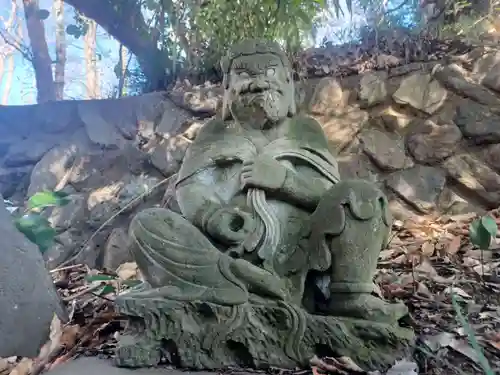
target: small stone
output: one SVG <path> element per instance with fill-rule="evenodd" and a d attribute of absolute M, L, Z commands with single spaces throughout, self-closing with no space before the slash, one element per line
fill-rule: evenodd
<path fill-rule="evenodd" d="M 413 166 L 412 160 L 406 156 L 404 148 L 403 139 L 392 137 L 381 131 L 376 129 L 369 129 L 360 134 L 359 138 L 363 149 L 378 167 L 387 171 L 393 171 Z"/>
<path fill-rule="evenodd" d="M 438 205 L 440 212 L 449 215 L 459 215 L 474 212 L 481 214 L 484 214 L 485 210 L 475 205 L 471 202 L 464 198 L 448 187 L 445 188 L 440 196 Z"/>
<path fill-rule="evenodd" d="M 473 194 L 483 199 L 490 208 L 496 208 L 500 203 L 500 176 L 493 170 L 483 162 L 475 158 L 468 154 L 460 154 L 452 157 L 446 160 L 443 166 L 447 172 L 448 176 L 458 183 L 463 190 Z"/>
<path fill-rule="evenodd" d="M 407 203 L 422 213 L 426 214 L 435 210 L 437 205 L 437 200 L 444 187 L 446 180 L 445 174 L 440 169 L 427 166 L 416 166 L 413 168 L 396 172 L 390 175 L 386 181 L 386 185 Z"/>
<path fill-rule="evenodd" d="M 383 71 L 378 72 L 369 72 L 362 75 L 359 86 L 359 91 L 358 95 L 363 107 L 370 107 L 381 103 L 385 101 L 387 97 L 387 89 L 386 85 L 387 77 L 387 73 Z"/>
<path fill-rule="evenodd" d="M 103 267 L 110 270 L 114 271 L 122 264 L 128 262 L 132 262 L 133 259 L 128 249 L 128 236 L 126 232 L 123 228 L 114 228 L 111 232 L 106 243 L 104 251 L 103 263 Z"/>
<path fill-rule="evenodd" d="M 476 144 L 491 143 L 500 142 L 500 116 L 497 115 L 491 112 L 488 107 L 468 100 L 463 102 L 457 107 L 454 121 L 460 129 L 465 137 L 471 138 Z"/>
<path fill-rule="evenodd" d="M 52 226 L 59 232 L 64 231 L 79 224 L 85 222 L 85 206 L 86 204 L 84 195 L 79 194 L 69 195 L 70 202 L 64 206 L 58 207 L 54 207 L 51 211 L 50 215 L 48 219 Z"/>
<path fill-rule="evenodd" d="M 367 112 L 359 109 L 353 109 L 341 115 L 335 116 L 325 121 L 318 120 L 322 125 L 324 132 L 327 137 L 333 153 L 338 154 L 353 142 L 356 136 L 364 127 L 368 122 L 369 116 Z"/>
<path fill-rule="evenodd" d="M 334 113 L 340 113 L 345 108 L 347 101 L 341 86 L 339 82 L 334 77 L 325 77 L 320 80 L 315 88 L 313 95 L 309 104 L 309 112 L 313 114 L 324 115 L 330 115 Z"/>
<path fill-rule="evenodd" d="M 498 172 L 500 172 L 500 144 L 489 145 L 485 150 L 482 151 L 482 156 L 487 164 L 489 165 Z"/>
<path fill-rule="evenodd" d="M 500 51 L 485 54 L 478 59 L 476 61 L 473 66 L 473 72 L 479 79 L 481 83 L 490 88 L 500 93 Z"/>
<path fill-rule="evenodd" d="M 411 124 L 414 119 L 411 115 L 405 113 L 398 109 L 396 109 L 391 106 L 382 112 L 379 117 L 382 121 L 384 126 L 388 131 L 395 132 L 402 132 Z"/>
<path fill-rule="evenodd" d="M 432 164 L 440 162 L 454 153 L 462 137 L 462 135 L 458 127 L 453 124 L 447 124 L 439 125 L 429 120 L 425 120 L 407 137 L 407 148 L 416 161 L 427 164 Z"/>
<path fill-rule="evenodd" d="M 444 103 L 448 94 L 438 81 L 433 78 L 430 74 L 419 72 L 420 73 L 415 73 L 403 79 L 398 90 L 393 95 L 393 99 L 400 104 L 408 104 L 414 108 L 425 112 L 429 114 L 435 113 Z"/>

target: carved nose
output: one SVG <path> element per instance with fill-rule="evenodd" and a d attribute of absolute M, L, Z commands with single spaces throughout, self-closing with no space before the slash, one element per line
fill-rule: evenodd
<path fill-rule="evenodd" d="M 270 84 L 266 80 L 260 79 L 256 79 L 249 84 L 249 91 L 252 92 L 261 92 L 270 89 Z"/>

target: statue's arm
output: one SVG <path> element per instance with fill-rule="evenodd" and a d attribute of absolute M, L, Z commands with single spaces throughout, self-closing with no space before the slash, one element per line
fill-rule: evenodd
<path fill-rule="evenodd" d="M 333 183 L 322 177 L 314 177 L 315 173 L 306 173 L 299 170 L 294 170 L 287 168 L 286 175 L 282 188 L 280 191 L 285 197 L 288 200 L 313 211 L 316 208 L 323 194 L 333 186 Z"/>
<path fill-rule="evenodd" d="M 206 225 L 207 221 L 211 215 L 223 206 L 222 200 L 221 199 L 210 186 L 202 183 L 196 177 L 191 177 L 185 181 L 179 186 L 177 186 L 176 193 L 180 208 L 182 213 L 185 218 L 196 226 L 206 232 Z"/>

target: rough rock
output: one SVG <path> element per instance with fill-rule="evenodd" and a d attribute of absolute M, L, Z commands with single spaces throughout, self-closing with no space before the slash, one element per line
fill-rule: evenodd
<path fill-rule="evenodd" d="M 167 177 L 177 172 L 179 168 L 185 153 L 191 142 L 185 136 L 179 136 L 160 141 L 156 146 L 150 155 L 150 163 L 157 168 L 161 173 Z"/>
<path fill-rule="evenodd" d="M 460 154 L 447 159 L 444 165 L 449 177 L 456 181 L 464 191 L 468 191 L 473 194 L 481 198 L 489 208 L 497 208 L 500 204 L 500 176 L 483 162 L 474 157 L 469 154 Z"/>
<path fill-rule="evenodd" d="M 500 52 L 493 52 L 488 53 L 484 54 L 473 64 L 473 74 L 477 77 L 479 81 L 487 87 L 500 93 Z"/>
<path fill-rule="evenodd" d="M 51 190 L 55 189 L 57 185 L 63 181 L 63 179 L 68 179 L 71 173 L 71 169 L 75 160 L 76 156 L 83 153 L 87 153 L 90 147 L 90 142 L 84 130 L 79 128 L 67 141 L 61 143 L 53 148 L 43 156 L 41 160 L 36 164 L 32 172 L 30 184 L 28 190 L 28 197 L 38 192 L 46 189 Z"/>
<path fill-rule="evenodd" d="M 219 85 L 212 84 L 208 81 L 205 85 L 193 86 L 188 82 L 179 83 L 169 94 L 169 97 L 175 105 L 192 113 L 208 116 L 214 115 L 219 108 L 221 108 L 223 91 Z"/>
<path fill-rule="evenodd" d="M 115 271 L 122 263 L 134 261 L 132 257 L 128 250 L 128 236 L 127 232 L 122 228 L 114 228 L 111 232 L 107 240 L 104 251 L 103 267 L 109 270 Z"/>
<path fill-rule="evenodd" d="M 461 95 L 469 98 L 477 102 L 488 106 L 498 112 L 500 111 L 500 99 L 492 92 L 485 87 L 476 82 L 465 69 L 455 64 L 444 66 L 437 64 L 433 71 L 433 76 L 438 80 L 446 87 Z"/>
<path fill-rule="evenodd" d="M 438 81 L 434 79 L 430 74 L 418 72 L 420 73 L 415 73 L 403 79 L 397 91 L 393 95 L 394 102 L 401 104 L 408 104 L 414 108 L 425 112 L 429 114 L 435 113 L 444 103 L 447 97 L 447 92 Z"/>
<path fill-rule="evenodd" d="M 476 144 L 500 142 L 500 116 L 491 112 L 487 106 L 472 102 L 466 102 L 464 99 L 458 107 L 457 105 L 456 114 L 454 120 L 461 130 L 465 137 L 471 138 Z"/>
<path fill-rule="evenodd" d="M 334 154 L 339 153 L 353 141 L 358 133 L 366 126 L 369 116 L 367 112 L 356 108 L 353 108 L 343 114 L 326 119 L 321 121 L 324 130 Z"/>
<path fill-rule="evenodd" d="M 17 192 L 21 192 L 24 196 L 29 184 L 29 179 L 33 169 L 33 166 L 27 165 L 29 166 L 14 168 L 6 168 L 0 167 L 0 192 L 5 198 L 9 198 Z"/>
<path fill-rule="evenodd" d="M 413 117 L 400 109 L 393 106 L 389 106 L 378 116 L 387 130 L 391 132 L 401 133 L 405 131 L 408 126 L 412 123 Z"/>
<path fill-rule="evenodd" d="M 410 158 L 406 156 L 403 140 L 396 137 L 390 137 L 385 133 L 376 129 L 367 129 L 358 136 L 363 149 L 378 167 L 387 171 L 392 171 L 410 167 L 413 166 L 413 162 Z"/>
<path fill-rule="evenodd" d="M 0 197 L 0 236 L 3 242 L 0 258 L 0 283 L 2 291 L 0 299 L 0 357 L 20 356 L 33 358 L 37 356 L 41 347 L 49 338 L 50 325 L 55 312 L 63 322 L 67 322 L 67 314 L 59 299 L 51 278 L 47 271 L 41 254 L 36 246 L 25 238 L 23 234 L 17 230 L 13 224 L 12 219 L 3 202 L 3 197 Z"/>
<path fill-rule="evenodd" d="M 486 161 L 486 163 L 498 172 L 500 172 L 500 144 L 495 144 L 489 146 L 482 150 L 481 154 L 482 158 Z"/>
<path fill-rule="evenodd" d="M 191 114 L 185 110 L 177 107 L 171 102 L 167 102 L 164 106 L 164 111 L 162 115 L 161 119 L 159 123 L 155 129 L 155 133 L 166 139 L 171 137 L 178 133 L 180 128 L 194 117 Z"/>
<path fill-rule="evenodd" d="M 85 221 L 85 197 L 81 194 L 73 194 L 68 197 L 70 200 L 68 204 L 64 206 L 60 207 L 54 207 L 51 211 L 48 219 L 51 224 L 58 232 L 62 232 L 70 228 L 78 225 Z"/>
<path fill-rule="evenodd" d="M 375 182 L 379 181 L 379 177 L 376 169 L 365 154 L 351 154 L 346 155 L 342 155 L 337 158 L 339 169 L 340 174 L 342 179 L 354 179 L 359 178 L 364 179 Z"/>
<path fill-rule="evenodd" d="M 389 176 L 386 182 L 387 186 L 396 193 L 399 197 L 419 211 L 423 213 L 429 213 L 436 209 L 437 204 L 437 200 L 444 187 L 446 180 L 445 174 L 440 170 L 436 168 L 427 166 L 416 166 L 413 168 L 395 172 Z"/>
<path fill-rule="evenodd" d="M 315 88 L 312 98 L 309 105 L 309 110 L 312 114 L 323 115 L 328 115 L 341 113 L 344 109 L 347 103 L 347 99 L 339 82 L 335 78 L 329 77 L 325 77 L 320 80 Z"/>
<path fill-rule="evenodd" d="M 387 72 L 368 72 L 362 75 L 359 86 L 359 91 L 358 95 L 360 100 L 363 107 L 370 107 L 381 103 L 385 101 L 388 94 L 386 85 L 387 77 Z"/>
<path fill-rule="evenodd" d="M 89 103 L 82 103 L 78 106 L 79 116 L 82 120 L 85 126 L 86 132 L 90 140 L 95 144 L 104 148 L 121 148 L 125 144 L 125 140 L 116 127 L 109 123 L 103 118 L 102 111 L 99 110 L 101 103 L 97 102 L 93 102 Z"/>
<path fill-rule="evenodd" d="M 426 120 L 417 125 L 413 132 L 407 137 L 407 149 L 416 161 L 426 164 L 435 164 L 440 162 L 453 154 L 459 145 L 462 135 L 458 127 L 453 124 L 446 124 L 438 125 L 430 120 Z"/>
<path fill-rule="evenodd" d="M 34 139 L 29 138 L 13 143 L 3 162 L 6 167 L 19 167 L 27 165 L 32 165 L 38 162 L 42 158 L 45 153 L 57 144 L 59 140 L 59 136 L 49 135 L 42 135 Z"/>
<path fill-rule="evenodd" d="M 140 368 L 132 370 L 124 368 L 115 367 L 112 360 L 95 357 L 83 357 L 83 356 L 56 366 L 47 373 L 49 375 L 87 375 L 93 373 L 111 375 L 129 375 L 133 374 L 138 375 L 216 375 L 220 372 L 194 371 L 178 370 L 174 369 L 170 366 L 167 367 L 161 366 L 157 368 Z M 254 372 L 237 371 L 241 375 L 252 375 Z"/>

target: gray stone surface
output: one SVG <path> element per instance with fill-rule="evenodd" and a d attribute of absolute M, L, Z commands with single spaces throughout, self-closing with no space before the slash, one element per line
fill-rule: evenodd
<path fill-rule="evenodd" d="M 58 366 L 46 374 L 49 375 L 87 375 L 91 374 L 102 375 L 166 375 L 189 375 L 193 374 L 200 375 L 213 375 L 218 373 L 216 372 L 200 372 L 182 371 L 164 367 L 165 368 L 148 368 L 134 369 L 120 368 L 113 366 L 112 361 L 95 357 L 81 357 Z M 240 374 L 244 374 L 244 372 L 239 372 Z"/>
<path fill-rule="evenodd" d="M 32 357 L 37 355 L 42 345 L 47 341 L 51 322 L 56 312 L 64 322 L 66 319 L 66 314 L 60 302 L 51 278 L 46 269 L 41 254 L 36 246 L 30 242 L 14 227 L 10 214 L 6 208 L 2 197 L 0 195 L 0 237 L 3 241 L 0 257 L 0 358 L 13 356 Z"/>

